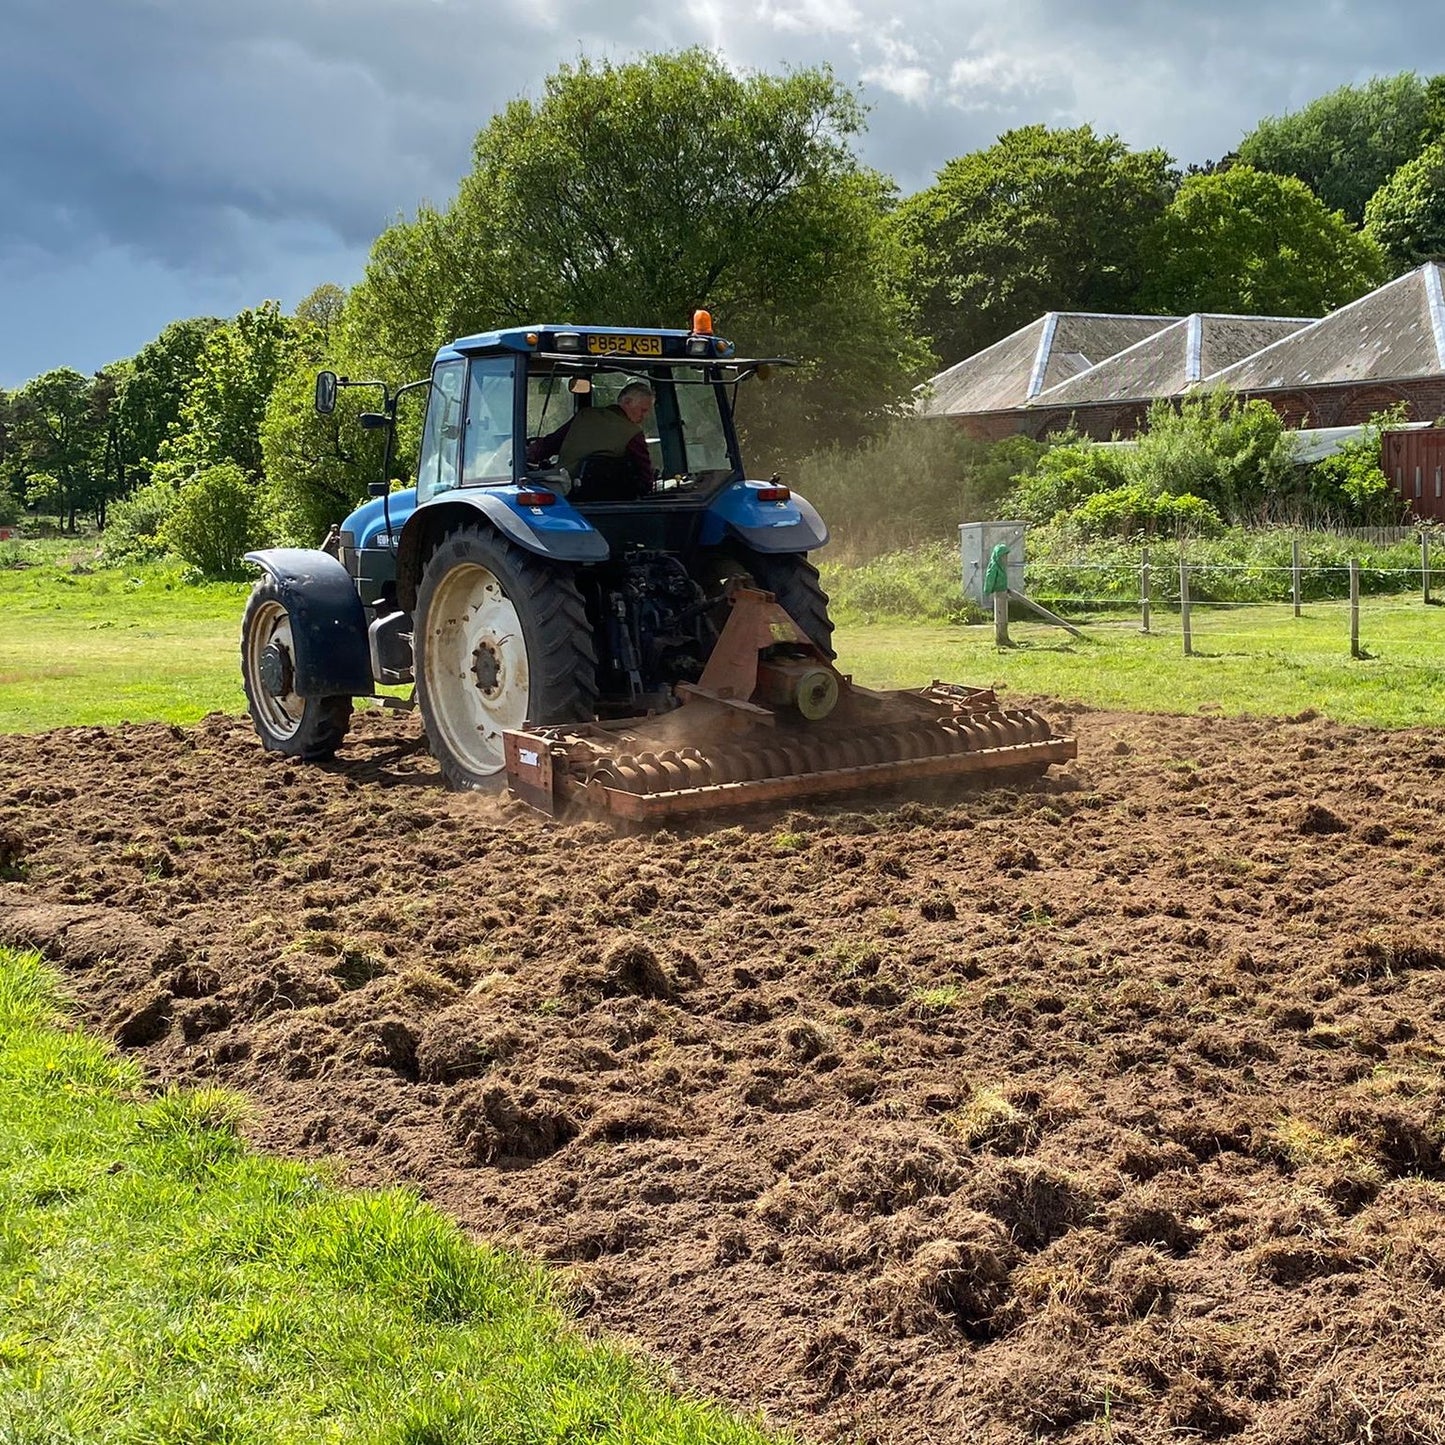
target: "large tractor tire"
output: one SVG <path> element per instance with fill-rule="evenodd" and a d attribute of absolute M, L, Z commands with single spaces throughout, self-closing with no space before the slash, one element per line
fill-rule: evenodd
<path fill-rule="evenodd" d="M 828 597 L 822 588 L 818 572 L 804 554 L 764 554 L 741 548 L 726 555 L 723 568 L 723 577 L 747 576 L 760 588 L 774 594 L 779 604 L 819 648 L 830 658 L 837 656 L 831 642 L 834 626 L 828 613 Z"/>
<path fill-rule="evenodd" d="M 345 739 L 352 713 L 352 699 L 347 696 L 301 698 L 295 691 L 295 653 L 290 615 L 275 580 L 268 577 L 256 582 L 243 613 L 241 629 L 242 680 L 253 724 L 266 749 L 311 762 L 331 759 Z"/>
<path fill-rule="evenodd" d="M 540 560 L 490 531 L 469 528 L 450 534 L 427 561 L 419 586 L 414 639 L 416 696 L 430 746 L 448 785 L 457 790 L 498 791 L 506 782 L 503 731 L 588 719 L 596 715 L 596 651 L 581 596 L 571 572 Z"/>

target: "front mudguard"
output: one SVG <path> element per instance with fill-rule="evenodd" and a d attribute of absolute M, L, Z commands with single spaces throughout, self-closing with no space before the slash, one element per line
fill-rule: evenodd
<path fill-rule="evenodd" d="M 327 553 L 314 549 L 276 548 L 246 553 L 246 559 L 264 570 L 274 582 L 290 619 L 293 649 L 294 692 L 303 698 L 366 695 L 374 693 L 364 608 L 351 578 L 340 562 Z"/>

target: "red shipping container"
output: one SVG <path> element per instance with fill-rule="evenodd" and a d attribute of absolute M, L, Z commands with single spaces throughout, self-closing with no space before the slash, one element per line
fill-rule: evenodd
<path fill-rule="evenodd" d="M 1382 434 L 1382 469 L 1405 500 L 1415 518 L 1422 520 L 1445 521 L 1445 428 L 1429 427 L 1409 430 L 1385 430 Z"/>

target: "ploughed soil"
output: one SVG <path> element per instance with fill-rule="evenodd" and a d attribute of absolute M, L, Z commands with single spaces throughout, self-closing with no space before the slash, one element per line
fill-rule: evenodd
<path fill-rule="evenodd" d="M 547 824 L 511 804 L 444 793 L 412 720 L 364 713 L 339 763 L 313 769 L 264 754 L 243 720 L 69 731 L 0 741 L 0 941 L 38 945 L 65 966 L 86 1014 L 161 1078 L 221 1083 L 252 1095 L 260 1144 L 340 1163 L 349 1181 L 411 1185 L 477 1232 L 550 1262 L 574 1311 L 668 1360 L 682 1380 L 817 1441 L 1088 1441 L 1413 1442 L 1445 1439 L 1445 894 L 1445 734 L 1348 729 L 1309 717 L 1272 721 L 1122 715 L 1047 707 L 1080 741 L 1081 760 L 1034 786 L 812 809 L 629 838 L 598 822 Z"/>

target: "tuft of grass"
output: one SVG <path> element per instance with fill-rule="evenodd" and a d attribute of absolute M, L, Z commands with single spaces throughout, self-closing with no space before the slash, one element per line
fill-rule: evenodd
<path fill-rule="evenodd" d="M 0 1441 L 93 1445 L 309 1445 L 319 1440 L 386 1445 L 486 1445 L 507 1440 L 626 1442 L 656 1439 L 699 1445 L 763 1445 L 761 1430 L 665 1390 L 656 1371 L 627 1352 L 583 1339 L 557 1308 L 544 1275 L 515 1256 L 470 1242 L 455 1225 L 405 1191 L 342 1193 L 313 1168 L 256 1156 L 239 1135 L 245 1103 L 220 1090 L 168 1091 L 148 1098 L 136 1067 L 93 1038 L 65 1027 L 57 982 L 35 956 L 0 953 Z"/>
<path fill-rule="evenodd" d="M 981 1087 L 975 1089 L 967 1103 L 946 1116 L 950 1128 L 967 1147 L 980 1148 L 1004 1145 L 1016 1148 L 1025 1141 L 1032 1128 L 1028 1116 L 1012 1104 L 1001 1090 L 993 1087 Z"/>

